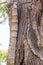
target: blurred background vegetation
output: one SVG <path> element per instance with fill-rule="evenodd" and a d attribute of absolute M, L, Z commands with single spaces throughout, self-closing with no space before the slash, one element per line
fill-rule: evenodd
<path fill-rule="evenodd" d="M 8 9 L 6 5 L 4 4 L 8 1 L 4 0 L 0 0 L 0 23 L 1 25 L 4 21 L 5 23 L 6 18 L 7 20 L 8 14 L 7 13 Z M 0 64 L 1 65 L 1 62 L 5 62 L 4 61 L 6 62 L 7 57 L 8 53 L 7 49 L 6 51 L 0 50 Z M 1 45 L 1 44 L 0 43 L 0 45 Z"/>
<path fill-rule="evenodd" d="M 7 49 L 6 51 L 4 51 L 0 50 L 0 65 L 1 63 L 1 62 L 6 61 L 8 53 Z"/>
<path fill-rule="evenodd" d="M 0 0 L 0 23 L 1 25 L 4 21 L 5 22 L 6 19 L 8 14 L 7 13 L 8 9 L 6 5 L 7 0 Z"/>
<path fill-rule="evenodd" d="M 1 63 L 3 63 L 3 62 L 6 64 L 8 54 L 8 50 L 5 51 L 1 50 L 0 51 L 0 65 L 5 65 Z"/>

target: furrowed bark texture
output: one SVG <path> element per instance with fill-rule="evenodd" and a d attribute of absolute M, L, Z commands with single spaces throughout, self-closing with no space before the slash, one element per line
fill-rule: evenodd
<path fill-rule="evenodd" d="M 13 46 L 11 45 L 11 47 L 13 47 L 13 49 L 11 50 L 16 51 L 14 53 L 12 53 L 12 51 L 11 51 L 11 53 L 9 53 L 9 55 L 11 54 L 11 57 L 15 58 L 12 60 L 12 58 L 9 59 L 9 56 L 8 57 L 9 60 L 8 60 L 8 64 L 7 65 L 43 65 L 43 7 L 42 6 L 43 6 L 43 3 L 42 3 L 43 1 L 42 0 L 40 1 L 40 0 L 36 1 L 37 0 L 31 1 L 31 0 L 26 0 L 25 2 L 24 0 L 21 1 L 21 0 L 17 2 L 17 13 L 18 13 L 18 16 L 17 17 L 18 17 L 18 23 L 16 23 L 18 25 L 18 30 L 17 30 L 17 38 L 15 38 L 16 39 L 16 43 L 13 45 Z M 13 64 L 11 64 L 10 59 L 11 59 L 12 61 L 14 61 Z M 11 24 L 10 25 L 12 25 L 13 28 L 13 25 Z M 14 21 L 16 20 L 14 19 Z M 14 56 L 12 54 L 14 54 Z M 13 18 L 12 18 L 13 21 Z M 15 26 L 15 25 L 14 26 Z M 11 28 L 11 27 L 10 27 Z M 13 40 L 14 41 L 14 40 Z M 10 43 L 11 44 L 11 43 Z M 15 46 L 14 45 L 15 45 Z M 10 50 L 10 49 L 9 49 Z M 13 49 L 14 49 L 14 50 Z M 12 54 L 11 54 L 12 53 Z M 10 63 L 10 64 L 9 64 Z"/>

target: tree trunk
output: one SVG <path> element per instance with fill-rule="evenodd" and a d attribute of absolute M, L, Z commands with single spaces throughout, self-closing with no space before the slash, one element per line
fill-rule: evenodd
<path fill-rule="evenodd" d="M 18 25 L 18 19 L 17 15 L 18 17 L 17 8 L 16 3 L 17 5 L 16 1 L 13 5 L 12 3 L 11 6 L 8 2 L 9 5 L 8 4 L 9 9 L 8 8 L 9 20 L 10 32 L 10 42 L 8 52 L 7 65 L 14 65 L 15 55 L 16 42 L 18 41 L 16 41 L 17 37 Z M 10 8 L 9 6 L 10 5 Z"/>
<path fill-rule="evenodd" d="M 23 3 L 19 2 L 17 3 L 17 9 L 18 11 L 17 12 L 18 12 L 18 31 L 17 32 L 16 44 L 13 44 L 16 45 L 14 46 L 14 50 L 13 51 L 15 51 L 14 53 L 11 52 L 12 54 L 14 54 L 14 56 L 12 55 L 11 56 L 13 56 L 14 57 L 14 60 L 13 61 L 15 62 L 13 64 L 11 64 L 11 62 L 12 60 L 10 61 L 11 58 L 8 61 L 10 62 L 10 64 L 8 63 L 8 65 L 43 65 L 43 32 L 42 29 L 43 29 L 43 8 L 42 8 L 42 4 L 43 4 L 42 2 L 42 0 L 41 1 L 38 0 L 38 1 L 26 2 L 26 3 L 23 2 Z M 10 52 L 8 58 L 10 57 Z M 13 26 L 12 24 L 9 24 Z M 11 27 L 10 27 L 11 28 Z M 12 40 L 12 39 L 11 40 Z M 11 43 L 10 43 L 11 44 Z M 12 46 L 12 45 L 11 46 Z"/>

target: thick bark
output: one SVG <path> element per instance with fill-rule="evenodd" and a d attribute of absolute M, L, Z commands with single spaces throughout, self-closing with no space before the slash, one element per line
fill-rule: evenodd
<path fill-rule="evenodd" d="M 41 4 L 42 4 L 41 1 L 32 1 L 34 2 L 29 3 L 31 2 L 25 2 L 27 3 L 22 2 L 24 3 L 18 2 L 17 7 L 18 5 L 17 9 L 18 7 L 18 28 L 16 41 L 16 45 L 14 51 L 15 51 L 14 56 L 15 54 L 14 63 L 12 64 L 7 64 L 10 65 L 43 65 L 43 32 L 42 34 L 43 30 L 42 32 L 43 28 L 43 8 Z M 10 61 L 10 60 L 11 59 L 7 60 Z M 21 1 L 22 0 L 20 0 L 20 1 Z M 26 1 L 27 1 L 28 0 L 26 0 Z M 12 25 L 12 24 L 11 23 L 11 25 Z M 41 36 L 42 36 L 42 37 L 41 38 Z M 10 44 L 11 44 L 11 43 L 10 42 Z M 12 53 L 12 52 L 11 51 L 11 53 Z M 12 56 L 12 55 L 11 54 L 11 56 Z"/>
<path fill-rule="evenodd" d="M 17 44 L 16 44 L 16 57 L 15 57 L 15 65 L 43 65 L 43 51 L 42 51 L 43 50 L 43 41 L 41 42 L 41 45 L 39 43 L 40 43 L 40 39 L 41 38 L 40 35 L 42 32 L 41 30 L 40 27 L 42 27 L 43 30 L 43 28 L 40 22 L 43 22 L 41 20 L 39 21 L 39 18 L 42 18 L 43 16 L 42 17 L 40 16 L 40 10 L 42 9 L 40 8 L 37 10 L 37 9 L 40 6 L 41 7 L 41 4 L 39 0 L 35 5 L 32 4 L 30 7 L 29 3 L 26 4 L 23 4 L 21 3 L 20 2 L 18 3 L 18 20 L 19 20 L 19 27 L 18 27 L 18 38 L 17 38 Z M 38 18 L 36 18 L 36 15 Z M 37 5 L 38 5 L 38 6 Z M 36 6 L 37 6 L 37 7 Z M 39 21 L 39 22 L 38 22 Z M 41 31 L 41 32 L 40 31 Z M 40 34 L 39 34 L 40 33 Z M 43 37 L 43 36 L 42 36 Z M 38 45 L 39 44 L 39 45 Z"/>
<path fill-rule="evenodd" d="M 14 4 L 10 6 L 8 13 L 9 13 L 9 19 L 10 31 L 10 40 L 8 52 L 7 65 L 14 65 L 15 58 L 15 54 L 16 42 L 17 37 L 18 25 L 18 16 L 17 18 L 18 14 L 17 11 L 17 7 L 16 3 L 17 5 L 16 1 Z"/>

